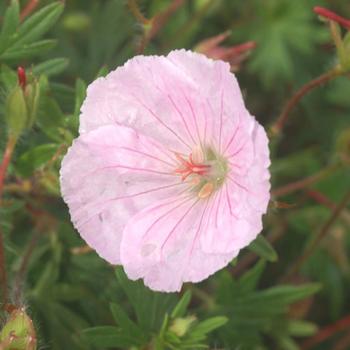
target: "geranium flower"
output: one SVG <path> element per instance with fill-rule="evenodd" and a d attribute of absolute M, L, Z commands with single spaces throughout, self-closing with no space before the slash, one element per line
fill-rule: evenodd
<path fill-rule="evenodd" d="M 228 264 L 242 248 L 248 245 L 262 229 L 262 216 L 266 211 L 270 196 L 268 139 L 264 130 L 245 108 L 239 86 L 227 63 L 211 60 L 200 54 L 180 50 L 173 51 L 167 56 L 137 56 L 104 78 L 99 78 L 89 86 L 80 117 L 80 136 L 76 139 L 62 162 L 61 175 L 61 189 L 75 227 L 90 246 L 103 258 L 112 264 L 121 264 L 131 280 L 143 278 L 146 285 L 155 290 L 171 292 L 179 290 L 184 282 L 199 282 Z"/>

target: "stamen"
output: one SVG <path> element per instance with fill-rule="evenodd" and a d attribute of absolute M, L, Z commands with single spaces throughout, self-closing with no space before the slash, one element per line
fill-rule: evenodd
<path fill-rule="evenodd" d="M 214 184 L 210 182 L 207 182 L 201 189 L 198 193 L 198 197 L 202 199 L 206 198 L 210 196 L 214 189 Z"/>

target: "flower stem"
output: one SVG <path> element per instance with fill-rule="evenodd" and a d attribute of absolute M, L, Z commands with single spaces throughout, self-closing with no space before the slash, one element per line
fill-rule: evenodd
<path fill-rule="evenodd" d="M 8 298 L 7 285 L 7 279 L 5 254 L 3 235 L 3 234 L 0 227 L 0 278 L 1 292 L 2 308 L 4 309 L 6 306 Z"/>
<path fill-rule="evenodd" d="M 331 70 L 314 79 L 307 83 L 298 90 L 287 102 L 281 113 L 277 119 L 277 121 L 272 125 L 271 129 L 272 135 L 279 135 L 284 127 L 292 110 L 299 102 L 302 98 L 312 90 L 337 77 L 343 74 L 342 70 L 338 68 L 335 68 Z"/>
<path fill-rule="evenodd" d="M 291 267 L 285 276 L 284 275 L 283 281 L 288 280 L 296 274 L 302 266 L 314 252 L 319 244 L 328 233 L 333 224 L 335 223 L 340 215 L 346 207 L 350 202 L 350 191 L 348 191 L 338 205 L 334 209 L 331 216 L 329 218 L 323 225 L 318 233 L 308 246 L 300 256 Z"/>
<path fill-rule="evenodd" d="M 23 9 L 20 14 L 20 20 L 22 21 L 32 13 L 36 8 L 39 4 L 39 0 L 29 0 L 25 7 Z"/>
<path fill-rule="evenodd" d="M 272 196 L 277 197 L 283 196 L 288 194 L 305 188 L 313 184 L 334 173 L 334 171 L 339 169 L 339 165 L 338 164 L 334 164 L 322 170 L 321 170 L 315 174 L 312 175 L 300 180 L 295 181 L 271 191 Z"/>
<path fill-rule="evenodd" d="M 0 165 L 0 205 L 3 192 L 4 184 L 5 179 L 8 166 L 11 160 L 12 154 L 14 150 L 17 140 L 14 136 L 9 136 L 7 144 L 4 153 L 2 161 Z"/>
<path fill-rule="evenodd" d="M 301 345 L 301 349 L 303 350 L 307 350 L 312 348 L 321 343 L 335 334 L 348 328 L 350 329 L 350 315 L 348 315 L 332 324 L 322 328 L 312 337 L 307 340 Z"/>
<path fill-rule="evenodd" d="M 11 136 L 9 136 L 7 144 L 4 153 L 2 161 L 0 165 L 0 207 L 2 202 L 2 196 L 7 169 L 9 164 L 11 160 L 12 154 L 16 144 L 17 139 Z M 3 234 L 1 230 L 1 225 L 0 227 L 0 281 L 2 292 L 1 290 L 2 298 L 2 304 L 4 308 L 7 303 L 7 283 L 6 264 Z"/>

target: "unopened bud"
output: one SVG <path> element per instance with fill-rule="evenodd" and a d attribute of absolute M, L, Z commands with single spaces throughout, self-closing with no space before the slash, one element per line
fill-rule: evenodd
<path fill-rule="evenodd" d="M 189 316 L 185 318 L 177 318 L 175 319 L 170 327 L 170 330 L 176 334 L 177 336 L 181 337 L 187 333 L 189 329 L 192 324 L 196 319 L 194 316 Z"/>
<path fill-rule="evenodd" d="M 27 81 L 27 77 L 25 71 L 22 67 L 18 67 L 18 83 L 10 92 L 7 97 L 5 104 L 5 117 L 10 134 L 16 138 L 26 129 L 28 129 L 33 125 L 37 112 L 40 95 L 40 89 L 38 81 L 32 78 L 30 82 Z"/>
<path fill-rule="evenodd" d="M 35 350 L 37 343 L 35 331 L 33 324 L 31 320 L 25 312 L 23 308 L 21 309 L 16 309 L 12 311 L 9 318 L 2 329 L 0 333 L 0 344 L 6 344 L 5 349 L 28 350 Z"/>

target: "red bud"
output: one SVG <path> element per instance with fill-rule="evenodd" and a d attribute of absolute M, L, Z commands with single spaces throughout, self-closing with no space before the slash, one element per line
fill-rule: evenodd
<path fill-rule="evenodd" d="M 17 70 L 18 80 L 18 82 L 22 89 L 25 90 L 26 84 L 26 76 L 25 69 L 23 67 L 19 66 Z"/>
<path fill-rule="evenodd" d="M 314 12 L 320 16 L 336 22 L 345 28 L 349 30 L 350 30 L 350 20 L 346 19 L 331 11 L 327 9 L 322 7 L 317 6 L 315 7 L 314 8 Z"/>

